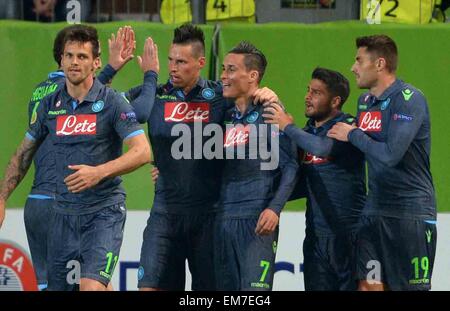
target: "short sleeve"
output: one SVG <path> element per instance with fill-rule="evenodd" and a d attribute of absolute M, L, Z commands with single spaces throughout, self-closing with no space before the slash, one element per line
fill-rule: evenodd
<path fill-rule="evenodd" d="M 113 93 L 112 99 L 114 102 L 114 108 L 113 123 L 115 130 L 121 139 L 125 140 L 141 134 L 145 134 L 143 130 L 139 124 L 135 113 L 130 105 L 126 101 L 122 96 L 117 93 Z"/>

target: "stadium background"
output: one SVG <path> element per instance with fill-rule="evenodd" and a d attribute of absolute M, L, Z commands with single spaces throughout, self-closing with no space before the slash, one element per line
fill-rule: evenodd
<path fill-rule="evenodd" d="M 293 114 L 298 125 L 305 124 L 303 99 L 311 71 L 317 66 L 327 67 L 344 73 L 351 83 L 351 95 L 344 107 L 344 111 L 355 114 L 356 110 L 356 101 L 361 91 L 356 87 L 354 77 L 350 70 L 355 54 L 355 37 L 363 35 L 382 33 L 392 36 L 399 46 L 399 60 L 398 76 L 422 90 L 429 101 L 432 125 L 432 149 L 431 166 L 438 199 L 438 212 L 450 211 L 449 163 L 450 145 L 448 135 L 450 108 L 450 24 L 404 25 L 384 23 L 380 25 L 369 25 L 359 21 L 344 21 L 308 25 L 282 23 L 260 24 L 223 24 L 219 30 L 217 59 L 212 57 L 213 25 L 202 26 L 205 32 L 208 63 L 202 76 L 214 79 L 220 72 L 221 59 L 228 50 L 241 40 L 249 40 L 266 54 L 269 64 L 262 85 L 270 87 L 277 92 L 289 111 Z M 0 75 L 0 121 L 0 169 L 3 173 L 8 160 L 22 139 L 27 127 L 27 104 L 35 85 L 44 79 L 47 73 L 56 69 L 52 54 L 52 44 L 57 31 L 64 27 L 66 23 L 46 24 L 1 20 L 0 25 L 0 67 L 3 71 Z M 145 37 L 150 36 L 158 43 L 161 68 L 159 82 L 167 80 L 167 56 L 174 26 L 153 23 L 131 22 L 137 37 L 137 55 L 141 54 Z M 150 166 L 146 166 L 124 177 L 124 185 L 128 193 L 127 205 L 130 210 L 149 210 L 153 195 L 153 186 L 149 175 Z M 133 60 L 114 79 L 112 87 L 118 90 L 126 90 L 142 82 L 142 74 Z M 26 178 L 8 201 L 8 207 L 23 207 L 32 182 L 33 172 L 29 172 Z M 126 22 L 96 24 L 101 38 L 103 64 L 108 63 L 107 38 Z M 288 203 L 286 210 L 304 210 L 304 200 Z"/>

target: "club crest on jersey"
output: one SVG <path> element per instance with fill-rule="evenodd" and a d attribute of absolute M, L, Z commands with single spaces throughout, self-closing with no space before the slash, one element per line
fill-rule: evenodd
<path fill-rule="evenodd" d="M 381 132 L 382 128 L 382 115 L 381 111 L 369 111 L 367 112 L 362 112 L 360 116 L 359 121 L 358 127 L 363 131 L 368 132 Z"/>
<path fill-rule="evenodd" d="M 383 110 L 387 109 L 387 106 L 388 108 L 390 102 L 390 98 L 386 99 L 386 100 L 382 102 L 380 109 L 383 111 Z"/>
<path fill-rule="evenodd" d="M 202 95 L 205 99 L 209 100 L 214 98 L 215 96 L 215 91 L 210 88 L 206 88 L 202 90 Z"/>
<path fill-rule="evenodd" d="M 255 111 L 254 111 L 250 113 L 246 118 L 247 123 L 253 123 L 258 119 L 259 115 L 259 113 Z"/>
<path fill-rule="evenodd" d="M 208 103 L 197 103 L 175 102 L 166 102 L 164 110 L 164 120 L 167 122 L 183 122 L 187 123 L 192 122 L 209 122 L 209 118 L 210 108 Z"/>
<path fill-rule="evenodd" d="M 238 124 L 238 125 L 228 128 L 227 129 L 225 135 L 224 143 L 224 147 L 227 148 L 233 146 L 244 145 L 248 143 L 249 141 L 250 130 L 250 126 L 249 125 L 245 126 Z"/>
<path fill-rule="evenodd" d="M 100 112 L 104 107 L 104 102 L 100 100 L 100 101 L 95 102 L 92 106 L 92 111 L 98 113 L 96 112 Z"/>
<path fill-rule="evenodd" d="M 64 136 L 87 135 L 96 135 L 96 121 L 97 115 L 93 114 L 82 114 L 78 115 L 62 115 L 57 117 L 56 136 Z"/>

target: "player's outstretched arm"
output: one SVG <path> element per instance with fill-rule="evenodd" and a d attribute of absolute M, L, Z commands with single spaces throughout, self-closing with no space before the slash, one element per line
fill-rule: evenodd
<path fill-rule="evenodd" d="M 130 60 L 134 58 L 134 53 L 136 46 L 135 37 L 133 29 L 129 26 L 125 26 L 124 28 L 119 28 L 117 35 L 111 34 L 111 36 L 108 40 L 108 48 L 109 54 L 108 63 L 100 73 L 97 77 L 99 81 L 103 84 L 107 85 L 111 84 L 112 80 L 119 70 L 125 66 Z"/>
<path fill-rule="evenodd" d="M 134 31 L 131 26 L 126 26 L 123 28 L 118 28 L 117 35 L 111 34 L 110 40 L 108 38 L 109 56 L 108 62 L 114 69 L 114 70 L 118 71 L 134 57 L 134 53 L 136 46 L 135 36 Z"/>
<path fill-rule="evenodd" d="M 427 106 L 425 98 L 418 93 L 415 98 L 410 101 L 402 100 L 394 104 L 391 112 L 393 116 L 401 116 L 396 118 L 392 117 L 386 135 L 388 139 L 384 142 L 376 141 L 355 125 L 350 125 L 340 122 L 334 125 L 329 131 L 327 135 L 338 140 L 348 141 L 367 155 L 376 159 L 389 167 L 393 167 L 398 164 L 401 160 L 423 124 L 424 120 L 428 118 Z"/>
<path fill-rule="evenodd" d="M 35 153 L 39 145 L 39 143 L 35 140 L 30 140 L 29 138 L 25 137 L 21 144 L 18 148 L 15 153 L 10 160 L 5 173 L 4 178 L 1 184 L 0 189 L 0 228 L 2 224 L 5 216 L 5 208 L 6 202 L 9 197 L 14 190 L 24 178 L 32 162 Z"/>
<path fill-rule="evenodd" d="M 117 176 L 126 174 L 135 170 L 141 166 L 151 161 L 150 150 L 150 146 L 144 133 L 143 133 L 124 140 L 124 142 L 129 148 L 129 150 L 117 159 L 108 162 L 97 166 L 79 165 L 69 165 L 69 169 L 76 171 L 64 179 L 69 191 L 76 193 L 83 191 L 96 185 L 102 180 L 106 178 L 111 178 Z"/>
<path fill-rule="evenodd" d="M 157 46 L 153 41 L 151 37 L 148 37 L 145 42 L 143 54 L 138 57 L 138 62 L 141 69 L 144 74 L 144 82 L 137 97 L 131 99 L 131 104 L 136 114 L 139 123 L 145 123 L 149 118 L 156 99 L 157 80 L 159 71 L 159 65 L 158 50 Z M 131 89 L 128 93 L 129 94 L 133 93 Z"/>
<path fill-rule="evenodd" d="M 329 131 L 327 135 L 333 138 L 344 141 L 348 141 L 368 156 L 372 157 L 389 167 L 394 167 L 400 162 L 418 133 L 422 129 L 426 129 L 425 122 L 429 119 L 429 115 L 427 102 L 423 94 L 418 91 L 412 93 L 411 97 L 406 98 L 400 95 L 391 102 L 391 116 L 387 128 L 386 141 L 378 141 L 373 139 L 363 131 L 364 125 L 359 128 L 354 125 L 350 126 L 340 122 L 334 125 Z M 425 133 L 429 133 L 429 128 Z"/>
<path fill-rule="evenodd" d="M 143 73 L 145 73 L 149 71 L 153 71 L 158 74 L 160 69 L 159 65 L 158 48 L 156 43 L 154 43 L 153 39 L 149 37 L 145 40 L 143 54 L 137 57 L 139 66 L 141 69 Z"/>
<path fill-rule="evenodd" d="M 309 133 L 295 126 L 293 118 L 278 105 L 266 103 L 263 115 L 265 123 L 277 125 L 280 129 L 285 132 L 292 141 L 295 142 L 298 147 L 317 156 L 326 157 L 336 152 L 342 143 L 339 143 L 331 138 L 318 136 Z"/>

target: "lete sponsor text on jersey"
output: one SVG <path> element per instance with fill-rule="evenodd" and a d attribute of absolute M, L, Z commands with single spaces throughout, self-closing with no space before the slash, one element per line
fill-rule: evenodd
<path fill-rule="evenodd" d="M 164 116 L 164 120 L 167 122 L 209 122 L 210 108 L 209 103 L 197 103 L 175 102 L 167 102 L 165 105 Z"/>
<path fill-rule="evenodd" d="M 250 126 L 251 125 L 248 125 L 244 126 L 240 124 L 232 127 L 227 127 L 226 134 L 225 132 L 224 147 L 226 148 L 231 146 L 235 146 L 247 144 L 249 140 Z"/>
<path fill-rule="evenodd" d="M 382 129 L 382 115 L 381 111 L 370 111 L 366 112 L 362 112 L 359 119 L 359 127 L 362 131 L 373 132 L 380 132 Z"/>
<path fill-rule="evenodd" d="M 78 115 L 65 115 L 57 117 L 57 122 L 56 135 L 59 136 L 86 135 L 96 135 L 96 114 L 80 114 Z"/>

